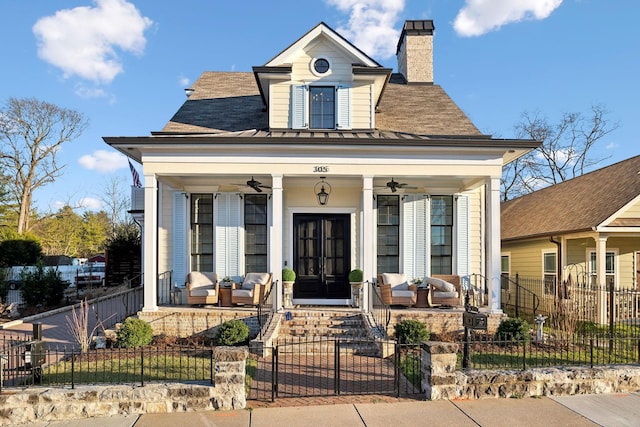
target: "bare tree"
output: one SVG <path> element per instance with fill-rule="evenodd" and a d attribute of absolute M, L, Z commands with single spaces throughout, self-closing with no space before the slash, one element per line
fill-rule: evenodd
<path fill-rule="evenodd" d="M 517 137 L 535 139 L 543 142 L 537 149 L 504 167 L 502 181 L 502 197 L 504 201 L 529 193 L 538 189 L 582 175 L 589 169 L 605 160 L 605 158 L 592 156 L 591 150 L 598 141 L 619 127 L 618 123 L 610 123 L 607 118 L 608 111 L 602 105 L 593 105 L 588 115 L 578 112 L 564 113 L 557 124 L 553 124 L 539 112 L 523 112 L 522 121 L 515 125 Z"/>
<path fill-rule="evenodd" d="M 29 229 L 29 220 L 33 194 L 35 190 L 53 182 L 61 175 L 64 165 L 57 164 L 57 154 L 62 144 L 78 138 L 89 124 L 81 113 L 31 98 L 17 99 L 12 97 L 8 99 L 4 108 L 0 113 L 0 163 L 6 175 L 10 176 L 9 188 L 15 201 L 19 203 L 17 231 L 21 233 Z"/>
<path fill-rule="evenodd" d="M 109 234 L 111 237 L 115 235 L 115 230 L 118 225 L 127 221 L 127 209 L 129 205 L 129 201 L 125 187 L 125 181 L 123 177 L 119 176 L 113 176 L 103 185 L 101 193 L 101 200 L 103 203 L 104 209 L 109 216 L 110 226 Z"/>

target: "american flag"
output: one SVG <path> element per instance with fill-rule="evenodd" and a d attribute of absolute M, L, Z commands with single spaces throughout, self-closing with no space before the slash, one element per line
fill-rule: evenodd
<path fill-rule="evenodd" d="M 130 169 L 132 174 L 133 180 L 133 185 L 136 187 L 142 187 L 138 172 L 136 170 L 129 159 L 128 160 Z"/>

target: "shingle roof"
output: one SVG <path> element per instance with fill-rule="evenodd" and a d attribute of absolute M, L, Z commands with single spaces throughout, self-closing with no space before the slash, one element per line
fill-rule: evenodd
<path fill-rule="evenodd" d="M 252 129 L 268 130 L 268 114 L 263 105 L 253 72 L 204 72 L 193 86 L 194 92 L 165 126 L 161 132 L 178 134 L 201 133 L 234 132 Z M 442 135 L 475 136 L 482 135 L 439 85 L 406 85 L 399 75 L 394 75 L 386 88 L 376 116 L 376 128 L 383 131 L 400 132 L 423 135 Z"/>
<path fill-rule="evenodd" d="M 640 194 L 640 155 L 583 175 L 578 177 L 503 203 L 501 207 L 501 240 L 513 240 L 527 237 L 556 235 L 587 230 L 597 226 L 610 217 Z M 628 220 L 613 225 L 630 225 Z M 637 220 L 631 222 L 636 226 L 640 226 Z"/>

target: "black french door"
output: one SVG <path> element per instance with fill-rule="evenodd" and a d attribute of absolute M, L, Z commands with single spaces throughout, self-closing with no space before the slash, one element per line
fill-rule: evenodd
<path fill-rule="evenodd" d="M 346 214 L 294 214 L 294 269 L 296 273 L 296 280 L 294 288 L 294 298 L 309 299 L 327 299 L 350 298 L 350 287 L 348 281 L 348 273 L 350 269 L 350 216 Z"/>

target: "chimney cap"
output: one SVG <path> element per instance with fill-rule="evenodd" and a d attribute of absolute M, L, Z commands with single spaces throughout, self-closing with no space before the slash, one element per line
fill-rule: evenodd
<path fill-rule="evenodd" d="M 433 35 L 434 30 L 435 28 L 432 20 L 406 20 L 403 27 L 397 46 L 396 55 L 397 55 L 404 40 L 407 34 L 416 35 Z"/>

